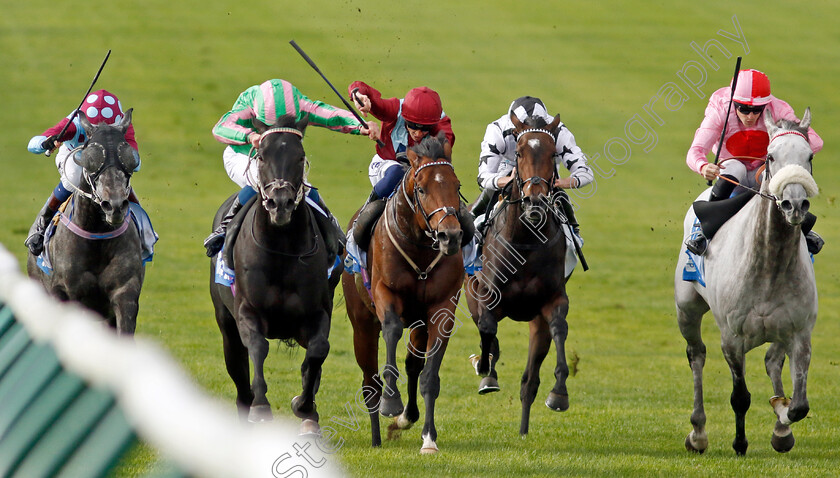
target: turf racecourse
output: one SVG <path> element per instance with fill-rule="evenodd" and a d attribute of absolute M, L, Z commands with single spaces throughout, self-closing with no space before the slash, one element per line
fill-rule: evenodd
<path fill-rule="evenodd" d="M 222 146 L 211 137 L 210 128 L 244 88 L 272 77 L 288 78 L 310 97 L 338 103 L 331 90 L 287 43 L 294 38 L 341 91 L 354 79 L 366 80 L 388 96 L 399 96 L 413 86 L 428 85 L 440 93 L 457 135 L 453 159 L 467 197 L 474 197 L 479 146 L 485 125 L 502 114 L 511 100 L 526 93 L 543 98 L 551 112 L 558 112 L 600 170 L 596 184 L 576 196 L 590 272 L 577 271 L 569 285 L 571 304 L 567 351 L 577 362 L 577 374 L 569 380 L 571 409 L 560 415 L 541 405 L 553 381 L 553 350 L 542 368 L 542 387 L 534 405 L 528 438 L 518 437 L 518 386 L 527 350 L 527 326 L 506 321 L 500 325 L 502 392 L 480 397 L 466 357 L 477 350 L 478 334 L 466 316 L 452 337 L 441 372 L 442 390 L 436 412 L 441 454 L 419 456 L 421 423 L 378 449 L 370 449 L 367 418 L 353 404 L 362 379 L 352 354 L 350 326 L 339 294 L 333 318 L 330 350 L 317 399 L 322 425 L 334 428 L 335 454 L 311 453 L 315 459 L 339 460 L 351 476 L 549 476 L 553 475 L 836 476 L 840 463 L 840 352 L 838 195 L 840 166 L 836 165 L 840 96 L 834 90 L 840 53 L 834 22 L 840 7 L 824 0 L 797 7 L 781 2 L 706 2 L 667 6 L 659 2 L 556 2 L 533 4 L 487 1 L 403 3 L 330 1 L 237 3 L 212 1 L 68 2 L 32 0 L 5 3 L 0 21 L 2 111 L 0 115 L 1 207 L 0 240 L 24 262 L 23 240 L 35 214 L 58 179 L 52 160 L 25 152 L 26 141 L 75 108 L 108 48 L 114 51 L 97 85 L 118 94 L 125 108 L 132 107 L 144 167 L 132 182 L 161 236 L 155 261 L 148 267 L 136 332 L 161 343 L 209 393 L 229 403 L 232 420 L 234 391 L 223 364 L 221 343 L 207 289 L 209 263 L 200 247 L 217 206 L 234 190 L 221 165 Z M 798 442 L 791 452 L 780 456 L 768 444 L 775 418 L 766 400 L 773 394 L 763 366 L 764 346 L 748 355 L 747 380 L 754 401 L 747 417 L 748 454 L 737 459 L 730 445 L 735 433 L 729 401 L 731 382 L 711 316 L 703 324 L 709 354 L 704 375 L 710 447 L 704 456 L 686 453 L 682 443 L 690 428 L 692 393 L 684 343 L 676 326 L 671 284 L 684 211 L 705 185 L 682 161 L 710 93 L 730 80 L 736 54 L 744 57 L 742 65 L 767 71 L 775 93 L 801 112 L 811 105 L 814 127 L 826 142 L 813 167 L 822 193 L 811 203 L 827 245 L 815 263 L 820 299 L 809 380 L 810 415 L 793 428 Z M 304 143 L 312 165 L 311 180 L 344 223 L 369 193 L 366 167 L 374 149 L 370 141 L 311 128 Z M 289 400 L 299 392 L 301 351 L 274 344 L 266 365 L 269 397 L 276 414 L 290 416 Z M 141 446 L 124 461 L 117 476 L 139 476 L 158 466 L 155 452 Z M 673 84 L 687 97 L 673 96 Z"/>

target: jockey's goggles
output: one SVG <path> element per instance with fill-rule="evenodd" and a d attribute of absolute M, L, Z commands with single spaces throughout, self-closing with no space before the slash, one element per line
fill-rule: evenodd
<path fill-rule="evenodd" d="M 747 105 L 735 102 L 734 105 L 737 110 L 741 113 L 745 115 L 752 114 L 761 114 L 764 110 L 766 105 Z"/>
<path fill-rule="evenodd" d="M 405 123 L 406 127 L 410 129 L 428 132 L 431 132 L 433 128 L 433 125 L 424 125 L 416 123 L 406 120 Z"/>

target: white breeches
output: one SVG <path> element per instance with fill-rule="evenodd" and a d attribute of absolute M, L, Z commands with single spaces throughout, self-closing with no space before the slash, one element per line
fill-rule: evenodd
<path fill-rule="evenodd" d="M 250 161 L 248 155 L 235 152 L 229 145 L 223 152 L 223 157 L 224 167 L 229 177 L 241 188 L 256 182 L 258 175 L 258 161 Z M 249 177 L 253 179 L 250 182 L 248 179 Z"/>
<path fill-rule="evenodd" d="M 742 185 L 757 189 L 759 186 L 755 178 L 756 169 L 747 171 L 745 164 L 740 161 L 734 160 L 727 160 L 721 164 L 721 174 L 730 175 L 736 178 L 737 181 Z"/>
<path fill-rule="evenodd" d="M 70 149 L 64 144 L 62 144 L 55 155 L 55 163 L 60 175 L 61 181 L 65 189 L 69 191 L 73 191 L 81 185 L 83 170 L 70 156 Z"/>
<path fill-rule="evenodd" d="M 402 167 L 400 163 L 396 161 L 383 159 L 377 153 L 372 159 L 369 166 L 369 178 L 372 186 L 374 186 L 385 177 L 386 171 L 393 167 Z"/>

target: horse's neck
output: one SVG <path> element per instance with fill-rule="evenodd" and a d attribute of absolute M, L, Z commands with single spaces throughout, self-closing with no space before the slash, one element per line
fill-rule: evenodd
<path fill-rule="evenodd" d="M 385 214 L 391 214 L 389 221 L 395 240 L 408 239 L 400 242 L 407 242 L 414 246 L 428 242 L 428 239 L 420 228 L 418 228 L 414 220 L 415 212 L 412 208 L 408 194 L 408 190 L 413 191 L 413 184 L 409 188 L 409 181 L 404 181 L 389 202 L 392 203 L 389 208 L 386 208 Z"/>
<path fill-rule="evenodd" d="M 258 201 L 254 206 L 253 233 L 261 243 L 277 245 L 281 249 L 285 246 L 289 246 L 293 250 L 297 250 L 301 247 L 311 243 L 311 227 L 308 208 L 304 200 L 296 207 L 291 216 L 290 222 L 283 226 L 276 226 L 271 223 L 269 214 Z"/>
<path fill-rule="evenodd" d="M 72 222 L 84 230 L 90 232 L 105 232 L 115 229 L 115 227 L 105 222 L 103 213 L 99 205 L 92 200 L 80 194 L 74 194 L 73 201 Z"/>
<path fill-rule="evenodd" d="M 512 243 L 525 244 L 544 242 L 545 238 L 551 238 L 556 234 L 560 233 L 550 205 L 544 209 L 545 217 L 544 223 L 538 228 L 530 224 L 522 215 L 524 212 L 520 206 L 521 202 L 514 202 L 504 206 L 505 210 L 500 216 L 501 221 L 497 222 L 497 232 L 502 235 L 505 239 Z M 515 201 L 518 200 L 512 197 L 511 200 Z"/>
<path fill-rule="evenodd" d="M 757 196 L 743 211 L 749 222 L 744 229 L 748 246 L 747 259 L 751 271 L 764 271 L 779 272 L 789 268 L 791 263 L 799 258 L 799 250 L 802 232 L 800 226 L 791 226 L 785 220 L 783 215 L 772 201 Z"/>

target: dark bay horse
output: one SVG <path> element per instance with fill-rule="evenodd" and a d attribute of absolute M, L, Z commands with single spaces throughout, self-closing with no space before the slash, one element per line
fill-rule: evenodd
<path fill-rule="evenodd" d="M 392 428 L 407 429 L 420 418 L 417 400 L 418 381 L 426 407 L 421 453 L 435 453 L 437 433 L 434 422 L 435 403 L 440 391 L 439 371 L 455 318 L 454 313 L 464 275 L 463 262 L 460 249 L 463 232 L 458 221 L 460 184 L 452 167 L 448 143 L 442 135 L 438 138 L 428 137 L 408 151 L 410 167 L 375 227 L 367 258 L 371 289 L 369 293 L 364 286 L 360 275 L 342 274 L 342 281 L 348 314 L 354 330 L 354 345 L 356 360 L 362 370 L 364 395 L 370 418 L 373 447 L 382 445 L 377 411 L 387 417 L 396 417 Z M 404 409 L 397 384 L 400 377 L 396 364 L 397 345 L 405 328 L 410 328 L 405 365 L 407 376 L 408 404 Z M 381 374 L 377 366 L 380 330 L 386 345 L 386 364 Z"/>
<path fill-rule="evenodd" d="M 323 237 L 318 232 L 312 208 L 305 204 L 305 156 L 302 140 L 307 120 L 295 121 L 295 116 L 283 116 L 271 128 L 254 119 L 254 125 L 261 136 L 255 159 L 259 163 L 258 196 L 255 205 L 246 212 L 233 251 L 235 277 L 234 294 L 230 287 L 214 283 L 214 272 L 219 253 L 211 259 L 210 291 L 223 341 L 226 366 L 237 390 L 236 401 L 241 419 L 257 422 L 272 420 L 271 408 L 266 396 L 267 386 L 264 376 L 264 363 L 269 347 L 268 339 L 280 339 L 290 344 L 296 342 L 307 350 L 301 367 L 302 393 L 291 401 L 292 412 L 302 420 L 301 434 L 319 434 L 318 415 L 314 399 L 319 387 L 322 365 L 329 352 L 329 335 L 334 291 L 340 271 L 336 269 L 333 280 L 328 282 L 327 271 L 330 263 Z M 227 208 L 232 196 L 218 211 L 213 223 L 214 230 Z M 249 356 L 254 368 L 253 382 L 249 384 Z"/>
<path fill-rule="evenodd" d="M 720 332 L 722 350 L 731 372 L 733 386 L 730 401 L 735 417 L 735 436 L 732 445 L 737 455 L 745 455 L 748 445 L 745 430 L 745 417 L 752 401 L 745 380 L 745 356 L 748 351 L 765 343 L 770 343 L 765 356 L 765 368 L 775 395 L 769 400 L 777 417 L 770 443 L 777 452 L 788 452 L 795 444 L 790 425 L 806 417 L 810 409 L 806 391 L 811 352 L 811 335 L 818 313 L 817 290 L 814 269 L 801 226 L 810 205 L 809 198 L 819 192 L 812 175 L 813 154 L 808 138 L 811 115 L 808 109 L 799 124 L 784 119 L 774 122 L 769 107 L 763 114 L 769 140 L 763 180 L 758 194 L 754 195 L 744 207 L 724 224 L 709 243 L 704 261 L 705 285 L 683 279 L 683 271 L 689 258 L 681 245 L 675 276 L 675 301 L 679 328 L 687 344 L 686 351 L 693 378 L 694 390 L 693 411 L 690 418 L 692 430 L 684 441 L 688 451 L 703 453 L 708 445 L 703 394 L 703 372 L 706 356 L 706 348 L 701 335 L 701 325 L 704 314 L 711 310 Z M 789 357 L 793 391 L 791 399 L 785 396 L 781 375 L 786 356 Z M 689 208 L 684 225 L 686 240 L 694 222 L 694 212 Z M 700 198 L 708 199 L 708 189 Z"/>
<path fill-rule="evenodd" d="M 138 163 L 131 147 L 125 139 L 125 133 L 132 120 L 132 109 L 128 109 L 118 125 L 110 125 L 103 122 L 93 126 L 83 112 L 79 114 L 82 125 L 89 139 L 82 148 L 80 156 L 73 152 L 68 156 L 84 168 L 84 181 L 74 193 L 67 211 L 60 213 L 60 222 L 46 248 L 52 267 L 52 274 L 47 274 L 37 266 L 37 258 L 30 253 L 27 262 L 28 275 L 41 281 L 47 290 L 59 299 L 76 301 L 103 316 L 119 334 L 134 335 L 144 272 L 139 235 L 130 218 L 129 209 L 130 178 Z"/>
<path fill-rule="evenodd" d="M 523 123 L 514 115 L 510 115 L 515 127 L 517 164 L 515 178 L 511 183 L 510 192 L 490 219 L 485 236 L 483 270 L 468 278 L 466 286 L 468 306 L 481 336 L 481 354 L 476 364 L 476 371 L 483 376 L 481 393 L 498 390 L 495 367 L 499 359 L 497 332 L 498 322 L 507 316 L 516 321 L 529 322 L 530 334 L 528 360 L 521 382 L 520 396 L 522 408 L 520 435 L 528 433 L 530 409 L 540 384 L 539 371 L 553 338 L 557 354 L 555 372 L 556 382 L 545 403 L 552 410 L 565 411 L 569 406 L 566 382 L 569 373 L 564 346 L 568 331 L 567 316 L 569 303 L 566 291 L 565 260 L 567 247 L 562 208 L 554 205 L 556 170 L 554 158 L 556 132 L 560 119 L 558 115 L 550 125 L 540 118 L 530 119 Z"/>

